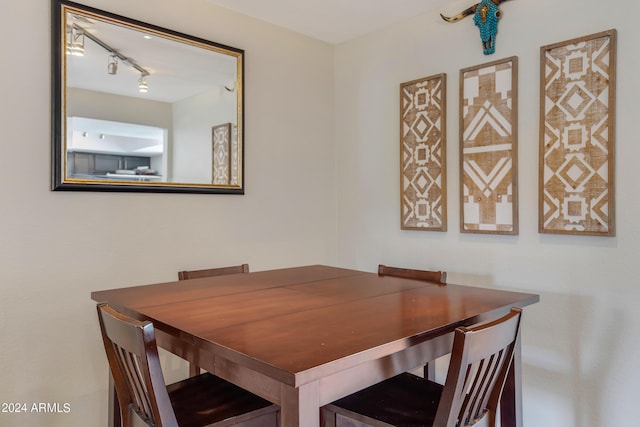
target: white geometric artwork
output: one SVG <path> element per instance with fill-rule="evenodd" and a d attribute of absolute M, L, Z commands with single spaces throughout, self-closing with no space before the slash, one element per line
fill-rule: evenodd
<path fill-rule="evenodd" d="M 539 232 L 545 233 L 615 236 L 614 207 L 614 131 L 616 48 L 616 30 L 612 30 L 547 46 L 541 47 L 541 81 L 539 203 Z"/>
<path fill-rule="evenodd" d="M 231 143 L 232 138 L 231 129 L 231 123 L 225 123 L 225 124 L 214 126 L 212 129 L 213 151 L 212 184 L 228 184 L 232 183 L 231 180 L 233 153 Z"/>
<path fill-rule="evenodd" d="M 461 232 L 500 234 L 518 234 L 517 165 L 517 56 L 461 70 L 460 113 L 461 197 Z"/>
<path fill-rule="evenodd" d="M 446 74 L 441 74 L 400 84 L 400 111 L 401 229 L 440 231 L 447 231 L 446 201 Z"/>

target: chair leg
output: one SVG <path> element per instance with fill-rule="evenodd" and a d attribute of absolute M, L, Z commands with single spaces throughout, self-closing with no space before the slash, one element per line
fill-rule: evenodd
<path fill-rule="evenodd" d="M 108 427 L 121 427 L 122 423 L 119 403 L 117 395 L 115 388 L 115 384 L 113 379 L 111 373 L 109 373 L 108 398 Z"/>

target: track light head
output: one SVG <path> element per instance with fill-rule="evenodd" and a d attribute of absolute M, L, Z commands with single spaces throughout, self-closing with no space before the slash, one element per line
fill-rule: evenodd
<path fill-rule="evenodd" d="M 139 83 L 138 89 L 139 87 L 139 92 L 144 93 L 148 92 L 148 85 L 146 81 L 146 75 L 142 73 L 138 81 Z"/>
<path fill-rule="evenodd" d="M 109 57 L 108 62 L 108 74 L 113 75 L 117 74 L 118 64 L 118 60 L 116 55 L 112 53 Z"/>

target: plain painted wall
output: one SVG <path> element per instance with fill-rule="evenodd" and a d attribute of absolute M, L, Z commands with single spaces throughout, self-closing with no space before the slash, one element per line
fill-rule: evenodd
<path fill-rule="evenodd" d="M 333 48 L 329 45 L 211 5 L 203 0 L 91 0 L 85 4 L 246 50 L 246 109 L 245 195 L 131 194 L 50 191 L 50 1 L 25 0 L 1 3 L 5 23 L 0 28 L 0 50 L 5 58 L 0 80 L 0 134 L 5 151 L 0 158 L 0 269 L 0 402 L 35 403 L 70 403 L 70 414 L 0 414 L 0 427 L 89 427 L 106 425 L 107 367 L 90 291 L 95 290 L 175 280 L 179 270 L 248 262 L 253 270 L 319 263 L 333 263 L 336 244 L 335 158 L 333 115 Z M 186 374 L 186 363 L 167 357 L 168 378 Z"/>
<path fill-rule="evenodd" d="M 0 190 L 0 291 L 0 402 L 70 402 L 70 414 L 0 414 L 1 426 L 102 426 L 106 424 L 106 368 L 90 290 L 173 280 L 180 269 L 249 262 L 253 270 L 323 262 L 374 271 L 378 263 L 449 270 L 449 281 L 540 293 L 542 302 L 525 310 L 523 337 L 525 426 L 530 427 L 603 427 L 624 425 L 634 418 L 639 377 L 634 361 L 640 352 L 637 275 L 634 268 L 640 249 L 635 159 L 640 155 L 634 123 L 640 91 L 634 72 L 640 68 L 640 29 L 634 24 L 640 8 L 633 0 L 505 2 L 496 53 L 490 59 L 481 54 L 477 32 L 470 20 L 448 25 L 430 13 L 335 48 L 207 4 L 204 0 L 92 0 L 86 4 L 246 49 L 246 196 L 226 196 L 50 192 L 49 4 L 40 0 L 3 3 L 5 23 L 0 29 L 0 52 L 10 56 L 1 78 L 0 130 L 7 152 L 0 159 L 0 174 L 5 184 Z M 537 228 L 539 46 L 612 28 L 618 28 L 617 173 L 617 237 L 607 238 L 539 235 Z M 520 236 L 472 236 L 458 233 L 458 69 L 513 55 L 519 56 L 519 136 Z M 442 72 L 448 73 L 448 191 L 449 231 L 443 234 L 399 230 L 399 83 Z M 167 356 L 168 373 L 177 377 L 185 372 L 183 363 Z M 442 12 L 452 14 L 469 6 L 465 1 L 455 0 Z"/>
<path fill-rule="evenodd" d="M 212 127 L 231 122 L 233 126 L 237 125 L 237 112 L 236 92 L 230 93 L 220 85 L 203 93 L 172 103 L 173 119 L 173 154 L 172 159 L 173 173 L 172 180 L 177 182 L 194 183 L 212 183 Z"/>
<path fill-rule="evenodd" d="M 638 199 L 638 114 L 640 54 L 640 27 L 637 22 L 640 5 L 635 0 L 620 0 L 603 3 L 594 0 L 536 1 L 503 2 L 495 55 L 483 56 L 478 31 L 470 18 L 450 25 L 433 12 L 336 47 L 335 110 L 338 176 L 338 258 L 344 266 L 373 270 L 378 263 L 448 270 L 450 282 L 525 291 L 540 294 L 542 302 L 525 310 L 523 320 L 524 418 L 526 427 L 611 427 L 627 425 L 635 418 L 640 377 L 636 360 L 640 353 L 638 259 L 640 251 L 640 203 Z M 538 162 L 539 66 L 540 47 L 613 28 L 618 30 L 616 178 L 617 237 L 593 237 L 538 234 Z M 463 235 L 459 231 L 459 69 L 515 55 L 519 58 L 519 180 L 520 236 Z M 449 232 L 400 231 L 399 114 L 399 83 L 446 72 L 448 81 L 447 112 L 447 164 Z M 440 12 L 451 16 L 471 5 L 470 1 L 451 1 Z"/>

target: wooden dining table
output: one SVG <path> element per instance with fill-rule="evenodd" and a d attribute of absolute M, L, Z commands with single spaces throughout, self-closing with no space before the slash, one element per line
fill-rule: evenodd
<path fill-rule="evenodd" d="M 330 402 L 403 372 L 412 370 L 451 352 L 453 330 L 457 327 L 496 318 L 507 313 L 513 307 L 524 307 L 539 301 L 539 295 L 455 284 L 441 284 L 379 275 L 375 273 L 318 265 L 314 265 L 91 292 L 91 298 L 97 302 L 104 302 L 132 317 L 153 322 L 159 346 L 229 381 L 279 405 L 281 427 L 316 427 L 320 425 L 320 408 Z M 519 342 L 501 402 L 501 422 L 503 427 L 522 426 L 521 367 L 521 352 Z M 117 411 L 110 421 L 110 425 L 118 425 Z M 523 321 L 526 329 L 526 312 Z"/>

